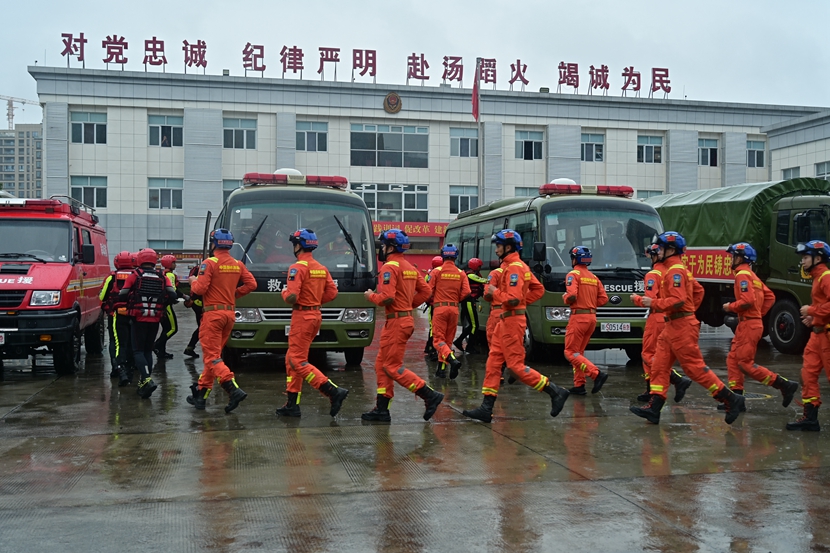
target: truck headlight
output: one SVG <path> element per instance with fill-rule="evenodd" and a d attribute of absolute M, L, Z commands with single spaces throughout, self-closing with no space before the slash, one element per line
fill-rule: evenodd
<path fill-rule="evenodd" d="M 355 322 L 362 323 L 371 323 L 374 319 L 374 308 L 345 308 L 341 321 L 353 323 Z"/>
<path fill-rule="evenodd" d="M 33 291 L 30 302 L 30 306 L 49 306 L 58 305 L 61 300 L 61 291 Z"/>
<path fill-rule="evenodd" d="M 255 308 L 240 308 L 235 311 L 235 322 L 240 323 L 257 323 L 262 321 L 262 318 L 259 309 Z"/>
<path fill-rule="evenodd" d="M 545 307 L 545 313 L 546 319 L 552 321 L 566 321 L 569 319 L 571 312 L 571 308 L 561 307 Z"/>

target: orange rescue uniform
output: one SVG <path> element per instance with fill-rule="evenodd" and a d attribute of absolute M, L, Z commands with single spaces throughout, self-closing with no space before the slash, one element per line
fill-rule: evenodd
<path fill-rule="evenodd" d="M 744 373 L 765 385 L 770 386 L 775 382 L 777 374 L 754 362 L 757 346 L 763 335 L 763 323 L 762 318 L 769 310 L 775 302 L 775 295 L 755 274 L 747 263 L 743 263 L 735 269 L 734 291 L 736 300 L 728 305 L 728 311 L 738 314 L 739 321 L 726 362 L 728 374 L 728 385 L 733 390 L 744 390 Z"/>
<path fill-rule="evenodd" d="M 429 286 L 431 293 L 433 310 L 432 319 L 433 346 L 438 353 L 440 363 L 445 363 L 452 354 L 452 350 L 449 344 L 453 342 L 458 322 L 459 311 L 458 307 L 460 302 L 469 296 L 471 291 L 466 273 L 457 267 L 452 260 L 445 260 L 442 266 L 435 268 L 430 274 Z"/>
<path fill-rule="evenodd" d="M 379 272 L 377 291 L 369 296 L 369 300 L 376 305 L 385 307 L 386 319 L 381 335 L 379 350 L 375 365 L 377 384 L 377 394 L 390 399 L 394 397 L 393 382 L 397 382 L 413 393 L 424 387 L 425 381 L 402 366 L 406 344 L 414 330 L 413 309 L 428 299 L 430 294 L 430 289 L 418 271 L 405 259 L 403 253 L 395 252 L 388 255 L 387 260 Z"/>
<path fill-rule="evenodd" d="M 658 337 L 665 327 L 665 315 L 653 306 L 649 310 L 644 333 L 642 345 L 642 360 L 644 371 L 644 376 L 646 380 L 650 379 L 651 370 L 653 358 L 656 350 Z M 666 270 L 665 264 L 658 261 L 644 277 L 644 296 L 635 295 L 633 299 L 634 304 L 644 308 L 643 297 L 648 297 L 654 300 L 658 299 L 662 277 Z"/>
<path fill-rule="evenodd" d="M 821 263 L 813 266 L 810 272 L 812 277 L 811 304 L 808 309 L 808 316 L 813 317 L 812 324 L 812 331 L 803 355 L 803 365 L 801 370 L 802 392 L 802 402 L 806 404 L 810 403 L 817 407 L 821 405 L 819 382 L 819 376 L 823 367 L 826 375 L 830 378 L 830 335 L 827 328 L 830 321 L 830 271 L 826 264 Z"/>
<path fill-rule="evenodd" d="M 309 349 L 321 326 L 322 320 L 321 305 L 331 301 L 337 296 L 338 290 L 327 268 L 315 260 L 311 252 L 301 251 L 297 257 L 297 261 L 289 267 L 287 283 L 281 292 L 283 300 L 292 306 L 292 312 L 286 358 L 286 392 L 301 394 L 303 380 L 307 381 L 313 388 L 318 389 L 329 380 L 318 368 L 308 362 Z"/>
<path fill-rule="evenodd" d="M 563 299 L 571 309 L 571 315 L 567 324 L 565 340 L 565 356 L 573 368 L 573 379 L 575 387 L 585 386 L 586 376 L 596 380 L 599 374 L 598 368 L 584 356 L 584 352 L 596 327 L 596 308 L 608 303 L 608 297 L 600 280 L 590 271 L 586 265 L 578 264 L 566 275 L 566 291 L 563 295 Z"/>
<path fill-rule="evenodd" d="M 211 389 L 215 378 L 219 378 L 221 383 L 232 380 L 235 376 L 224 363 L 221 357 L 222 350 L 229 337 L 235 321 L 235 299 L 251 292 L 257 288 L 256 280 L 242 263 L 233 258 L 226 249 L 216 248 L 213 256 L 202 262 L 198 276 L 191 286 L 192 293 L 202 296 L 204 312 L 198 338 L 201 343 L 204 357 L 204 370 L 199 379 L 198 384 L 200 389 Z"/>

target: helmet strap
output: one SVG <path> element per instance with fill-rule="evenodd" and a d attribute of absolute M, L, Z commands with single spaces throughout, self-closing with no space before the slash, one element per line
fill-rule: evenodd
<path fill-rule="evenodd" d="M 298 257 L 301 250 L 302 252 L 302 248 L 301 248 L 299 243 L 293 243 L 293 253 L 296 259 Z"/>
<path fill-rule="evenodd" d="M 731 268 L 734 272 L 736 268 L 742 264 L 746 263 L 750 263 L 744 258 L 746 257 L 739 255 L 732 253 L 732 259 Z"/>

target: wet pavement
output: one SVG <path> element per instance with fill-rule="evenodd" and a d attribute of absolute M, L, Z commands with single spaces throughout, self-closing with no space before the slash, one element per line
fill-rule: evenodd
<path fill-rule="evenodd" d="M 561 414 L 552 420 L 548 397 L 519 384 L 503 386 L 491 425 L 465 419 L 460 411 L 480 405 L 485 356 L 467 356 L 459 378 L 452 383 L 433 378 L 434 366 L 421 357 L 427 326 L 421 317 L 406 357 L 406 365 L 447 395 L 431 422 L 422 421 L 423 402 L 398 386 L 390 424 L 363 424 L 359 415 L 374 406 L 376 339 L 361 368 L 346 367 L 343 354 L 329 353 L 322 370 L 351 392 L 337 420 L 328 417 L 328 400 L 305 385 L 300 419 L 279 419 L 273 410 L 284 402 L 284 358 L 276 356 L 245 357 L 236 379 L 249 396 L 233 414 L 225 415 L 226 394 L 216 387 L 205 411 L 196 411 L 184 401 L 201 365 L 182 359 L 181 351 L 195 323 L 189 310 L 180 309 L 181 332 L 169 343 L 175 358 L 153 369 L 159 388 L 149 401 L 109 380 L 109 358 L 88 356 L 79 375 L 60 378 L 39 363 L 7 362 L 0 397 L 0 551 L 466 551 L 616 551 L 737 552 L 830 551 L 830 448 L 822 433 L 789 433 L 783 427 L 801 411 L 797 401 L 784 410 L 777 391 L 748 381 L 748 412 L 728 427 L 703 388 L 694 384 L 681 404 L 666 405 L 660 425 L 650 425 L 627 411 L 643 387 L 640 367 L 628 367 L 621 349 L 587 354 L 611 375 L 601 394 L 570 398 Z M 731 331 L 703 331 L 700 344 L 707 360 L 723 380 Z M 765 342 L 759 347 L 758 362 L 797 381 L 801 358 L 779 354 Z M 531 364 L 559 384 L 570 386 L 571 372 L 556 358 Z"/>

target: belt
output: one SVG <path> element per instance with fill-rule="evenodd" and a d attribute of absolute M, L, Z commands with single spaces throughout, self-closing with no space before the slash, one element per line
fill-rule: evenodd
<path fill-rule="evenodd" d="M 692 312 L 677 312 L 671 314 L 667 316 L 667 319 L 671 320 L 675 320 L 681 318 L 692 316 L 695 314 Z"/>
<path fill-rule="evenodd" d="M 745 317 L 738 317 L 739 321 L 752 320 L 759 320 L 762 318 L 760 317 L 749 317 L 743 316 Z"/>
<path fill-rule="evenodd" d="M 434 304 L 435 307 L 449 306 L 450 307 L 456 307 L 459 305 L 455 302 L 439 302 Z"/>
<path fill-rule="evenodd" d="M 409 311 L 401 311 L 399 312 L 391 312 L 386 314 L 386 318 L 389 319 L 393 319 L 405 317 L 411 317 L 413 312 Z"/>
<path fill-rule="evenodd" d="M 496 305 L 491 305 L 491 310 L 502 309 L 502 305 L 500 304 L 494 304 Z"/>
<path fill-rule="evenodd" d="M 597 310 L 593 309 L 574 309 L 573 311 L 572 309 L 572 314 L 595 314 Z"/>
<path fill-rule="evenodd" d="M 311 306 L 295 305 L 291 307 L 293 310 L 304 311 L 314 311 L 321 310 L 321 306 Z"/>
<path fill-rule="evenodd" d="M 503 319 L 508 318 L 513 316 L 522 315 L 526 314 L 526 310 L 522 309 L 517 309 L 515 310 L 511 310 L 505 311 L 499 316 Z"/>
<path fill-rule="evenodd" d="M 649 311 L 649 315 L 663 313 L 663 311 L 661 310 L 650 308 Z"/>
<path fill-rule="evenodd" d="M 827 332 L 827 328 L 823 326 L 813 326 L 812 328 L 812 332 L 818 334 L 824 333 Z"/>
<path fill-rule="evenodd" d="M 217 305 L 208 305 L 203 308 L 205 312 L 216 310 L 220 310 L 233 311 L 235 310 L 235 306 L 231 305 L 223 305 L 219 304 Z"/>

